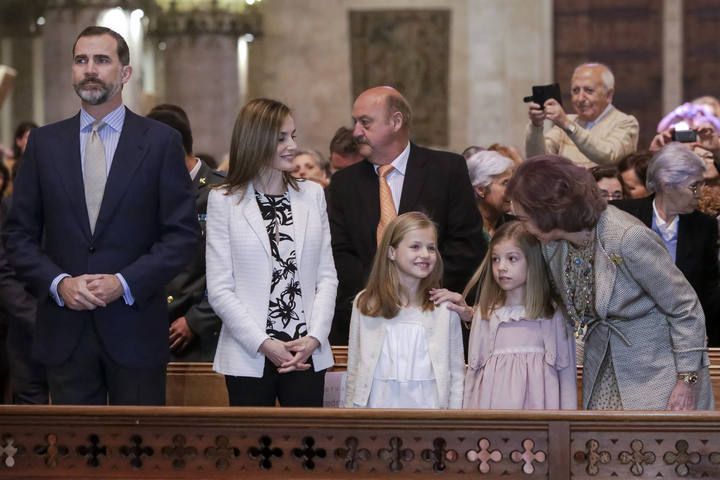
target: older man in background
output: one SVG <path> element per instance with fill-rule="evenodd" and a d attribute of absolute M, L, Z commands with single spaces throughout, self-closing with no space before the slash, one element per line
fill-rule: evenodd
<path fill-rule="evenodd" d="M 638 139 L 639 125 L 637 119 L 618 110 L 612 104 L 614 92 L 614 76 L 607 66 L 597 63 L 587 63 L 576 67 L 571 80 L 571 94 L 572 104 L 576 114 L 567 115 L 557 99 L 548 99 L 542 106 L 535 103 L 530 103 L 529 110 L 530 123 L 526 133 L 526 153 L 527 157 L 549 153 L 561 155 L 570 159 L 576 164 L 586 167 L 615 165 L 628 155 L 636 151 Z M 544 135 L 542 122 L 546 119 L 552 121 L 553 127 Z"/>

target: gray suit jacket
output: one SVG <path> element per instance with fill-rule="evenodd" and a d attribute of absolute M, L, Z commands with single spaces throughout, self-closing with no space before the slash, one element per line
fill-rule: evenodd
<path fill-rule="evenodd" d="M 583 383 L 583 407 L 587 408 L 606 351 L 609 345 L 624 409 L 665 410 L 678 372 L 697 371 L 700 375 L 697 403 L 697 409 L 715 409 L 709 377 L 704 315 L 696 294 L 683 275 L 677 268 L 658 236 L 634 217 L 610 205 L 598 220 L 594 264 L 595 288 L 595 308 L 598 320 L 589 325 L 585 343 Z M 543 249 L 552 277 L 565 305 L 568 301 L 563 271 L 569 247 L 565 241 L 547 243 Z"/>

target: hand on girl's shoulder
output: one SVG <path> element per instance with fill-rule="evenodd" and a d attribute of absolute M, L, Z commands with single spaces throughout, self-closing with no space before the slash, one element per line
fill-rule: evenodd
<path fill-rule="evenodd" d="M 444 308 L 456 313 L 463 322 L 470 322 L 474 313 L 472 308 L 467 304 L 462 294 L 443 288 L 441 289 L 434 289 L 430 290 L 430 299 L 437 307 L 444 306 Z"/>

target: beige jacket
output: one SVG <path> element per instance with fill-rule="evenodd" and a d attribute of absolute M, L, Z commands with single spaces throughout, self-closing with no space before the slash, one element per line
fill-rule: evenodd
<path fill-rule="evenodd" d="M 439 404 L 440 408 L 461 408 L 463 399 L 463 388 L 465 372 L 461 326 L 459 317 L 442 303 L 431 312 L 423 312 L 422 320 L 425 329 L 429 353 L 438 391 Z M 357 307 L 357 296 L 353 308 L 350 326 L 348 349 L 348 359 L 344 407 L 366 407 L 376 367 L 385 336 L 384 324 L 393 320 L 380 317 L 369 317 L 362 314 Z"/>
<path fill-rule="evenodd" d="M 554 126 L 543 136 L 543 127 L 536 127 L 530 122 L 526 131 L 526 153 L 527 157 L 545 154 L 556 154 L 561 155 L 571 160 L 578 165 L 588 168 L 598 165 L 610 166 L 615 165 L 628 155 L 636 151 L 638 142 L 639 126 L 637 119 L 633 116 L 625 114 L 611 106 L 609 111 L 589 130 L 584 127 L 584 122 L 577 120 L 577 115 L 572 114 L 567 117 L 578 126 L 577 130 L 570 136 L 558 126 Z"/>
<path fill-rule="evenodd" d="M 694 290 L 674 263 L 659 236 L 634 217 L 609 205 L 597 223 L 594 263 L 595 310 L 599 319 L 589 325 L 585 339 L 583 385 L 583 407 L 587 408 L 606 350 L 610 345 L 613 364 L 624 409 L 664 410 L 679 373 L 698 371 L 697 409 L 714 409 L 713 391 L 710 384 L 704 314 Z M 565 305 L 568 301 L 565 278 L 563 273 L 568 249 L 566 241 L 555 241 L 542 246 L 553 280 Z"/>

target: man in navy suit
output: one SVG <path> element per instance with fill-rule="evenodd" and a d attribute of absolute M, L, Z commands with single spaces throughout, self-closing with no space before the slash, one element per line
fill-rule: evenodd
<path fill-rule="evenodd" d="M 179 134 L 167 126 L 134 114 L 123 106 L 121 90 L 132 74 L 127 43 L 118 33 L 103 27 L 88 27 L 79 34 L 73 49 L 73 86 L 82 103 L 79 115 L 32 131 L 15 187 L 14 202 L 3 232 L 8 255 L 20 278 L 26 282 L 39 301 L 33 354 L 46 365 L 52 403 L 62 404 L 162 405 L 165 399 L 165 373 L 169 354 L 167 340 L 167 308 L 163 288 L 191 259 L 199 237 L 191 184 L 184 165 L 184 154 Z"/>

